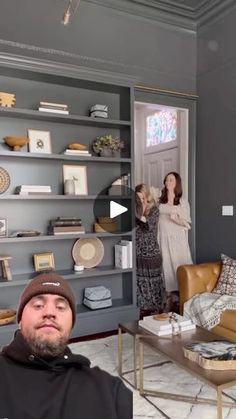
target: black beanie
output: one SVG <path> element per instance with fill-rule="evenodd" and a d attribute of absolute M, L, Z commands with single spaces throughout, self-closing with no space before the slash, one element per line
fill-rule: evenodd
<path fill-rule="evenodd" d="M 65 279 L 59 275 L 52 273 L 42 273 L 33 278 L 24 290 L 21 296 L 17 315 L 17 319 L 18 323 L 21 321 L 22 313 L 25 306 L 32 298 L 38 295 L 43 294 L 54 294 L 59 295 L 65 298 L 69 303 L 70 307 L 72 311 L 72 315 L 73 319 L 72 325 L 73 327 L 76 319 L 76 306 L 75 297 L 71 288 Z"/>

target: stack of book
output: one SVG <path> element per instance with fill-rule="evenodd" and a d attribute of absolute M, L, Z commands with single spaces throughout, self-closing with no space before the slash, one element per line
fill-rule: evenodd
<path fill-rule="evenodd" d="M 51 186 L 49 185 L 20 185 L 15 188 L 15 193 L 21 195 L 31 195 L 42 194 L 40 195 L 50 194 L 52 193 Z"/>
<path fill-rule="evenodd" d="M 125 269 L 132 268 L 132 241 L 126 240 L 120 240 L 115 246 L 115 267 Z"/>
<path fill-rule="evenodd" d="M 161 336 L 175 334 L 195 329 L 196 325 L 189 319 L 185 317 L 178 314 L 174 313 L 175 320 L 172 319 L 173 314 L 169 312 L 169 319 L 168 317 L 168 313 L 166 313 L 167 320 L 158 320 L 158 316 L 160 319 L 160 315 L 148 316 L 144 317 L 143 320 L 139 320 L 139 326 L 158 336 Z"/>
<path fill-rule="evenodd" d="M 65 114 L 69 114 L 68 105 L 59 103 L 45 102 L 41 101 L 38 109 L 39 111 L 56 113 Z"/>
<path fill-rule="evenodd" d="M 57 217 L 56 219 L 52 220 L 50 220 L 48 230 L 49 234 L 53 235 L 74 234 L 83 234 L 85 233 L 85 229 L 83 225 L 82 226 L 81 218 L 75 217 Z"/>
<path fill-rule="evenodd" d="M 70 149 L 66 149 L 64 152 L 65 155 L 75 156 L 79 156 L 90 157 L 92 156 L 91 153 L 90 154 L 88 150 L 80 150 Z"/>

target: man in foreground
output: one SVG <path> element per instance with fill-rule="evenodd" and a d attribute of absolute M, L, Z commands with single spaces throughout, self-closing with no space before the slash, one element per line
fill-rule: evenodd
<path fill-rule="evenodd" d="M 80 355 L 72 354 L 67 345 L 71 330 L 75 322 L 76 316 L 76 309 L 75 298 L 71 289 L 66 281 L 60 276 L 53 273 L 45 273 L 35 277 L 25 289 L 21 296 L 17 317 L 20 327 L 13 341 L 5 347 L 0 355 L 0 418 L 11 419 L 132 419 L 132 395 L 119 378 L 114 377 L 96 367 L 90 369 L 90 360 Z"/>

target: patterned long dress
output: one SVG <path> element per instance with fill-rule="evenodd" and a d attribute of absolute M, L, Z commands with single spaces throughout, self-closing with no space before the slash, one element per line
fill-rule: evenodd
<path fill-rule="evenodd" d="M 164 281 L 162 271 L 162 259 L 157 239 L 157 225 L 159 214 L 159 209 L 155 206 L 151 210 L 148 216 L 146 216 L 146 222 L 141 221 L 140 219 L 136 217 L 136 253 L 137 275 L 137 305 L 143 310 L 162 311 L 165 303 L 165 294 Z"/>

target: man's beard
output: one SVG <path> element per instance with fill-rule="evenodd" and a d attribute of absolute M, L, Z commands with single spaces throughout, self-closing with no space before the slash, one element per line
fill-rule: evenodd
<path fill-rule="evenodd" d="M 37 337 L 35 333 L 26 332 L 26 335 L 24 332 L 23 335 L 24 337 L 31 349 L 34 355 L 36 355 L 42 358 L 53 358 L 62 355 L 65 351 L 69 337 L 70 336 L 61 336 L 56 339 L 57 340 L 51 341 L 51 340 L 44 337 Z"/>

